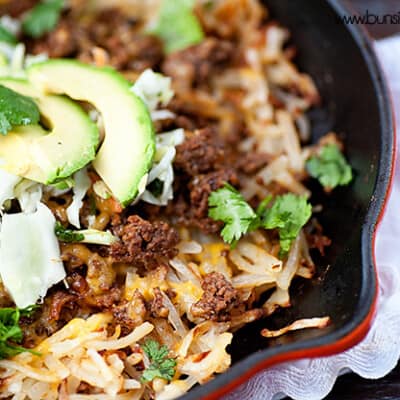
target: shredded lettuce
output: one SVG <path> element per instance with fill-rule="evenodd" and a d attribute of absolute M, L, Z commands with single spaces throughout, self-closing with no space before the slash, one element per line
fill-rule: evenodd
<path fill-rule="evenodd" d="M 3 215 L 0 236 L 0 275 L 5 286 L 18 308 L 23 308 L 35 303 L 46 295 L 48 289 L 55 284 L 65 278 L 65 271 L 61 260 L 58 242 L 54 232 L 55 218 L 50 209 L 40 202 L 35 213 L 20 213 Z"/>
<path fill-rule="evenodd" d="M 42 62 L 48 59 L 48 55 L 44 54 L 33 55 L 25 54 L 25 45 L 21 43 L 16 44 L 16 45 L 0 41 L 0 57 L 2 61 L 0 64 L 0 77 L 6 77 L 19 78 L 21 79 L 26 78 L 25 68 L 26 68 L 36 63 Z"/>
<path fill-rule="evenodd" d="M 149 171 L 146 190 L 141 194 L 140 199 L 151 204 L 160 205 L 167 205 L 168 201 L 173 198 L 173 187 L 174 173 L 172 164 L 175 157 L 176 151 L 175 147 L 184 141 L 184 133 L 183 129 L 177 129 L 172 131 L 156 135 L 156 152 L 152 169 Z M 162 190 L 154 191 L 154 182 L 156 182 L 159 189 L 162 185 Z"/>
<path fill-rule="evenodd" d="M 19 202 L 22 212 L 27 213 L 32 213 L 36 211 L 42 197 L 42 192 L 43 188 L 42 184 L 37 183 L 33 181 L 27 179 L 23 179 L 14 189 L 15 198 L 17 198 Z"/>
<path fill-rule="evenodd" d="M 160 105 L 166 107 L 174 95 L 174 93 L 171 88 L 171 78 L 165 76 L 159 73 L 155 73 L 150 69 L 146 69 L 139 77 L 131 89 L 137 96 L 141 98 L 148 108 L 151 113 L 155 112 L 156 108 Z"/>
<path fill-rule="evenodd" d="M 87 173 L 87 169 L 83 168 L 74 174 L 73 179 L 75 183 L 73 187 L 73 198 L 72 202 L 67 209 L 67 216 L 70 223 L 75 227 L 80 228 L 80 221 L 79 216 L 80 210 L 83 204 L 83 199 L 86 195 L 87 191 L 90 187 L 91 183 L 90 179 Z"/>

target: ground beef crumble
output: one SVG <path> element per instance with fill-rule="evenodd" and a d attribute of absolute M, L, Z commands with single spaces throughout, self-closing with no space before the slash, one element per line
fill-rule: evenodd
<path fill-rule="evenodd" d="M 176 249 L 179 239 L 178 233 L 165 222 L 157 221 L 152 223 L 143 219 L 137 215 L 132 215 L 127 218 L 126 222 L 113 228 L 113 233 L 120 237 L 120 242 L 113 244 L 110 248 L 110 256 L 117 262 L 133 263 L 137 266 L 152 269 L 164 261 L 174 257 L 179 251 Z"/>
<path fill-rule="evenodd" d="M 182 171 L 188 175 L 195 176 L 201 173 L 205 173 L 215 169 L 224 162 L 224 153 L 223 144 L 216 133 L 210 128 L 205 128 L 188 133 L 184 142 L 176 148 L 176 154 L 174 162 L 174 166 L 178 171 Z"/>
<path fill-rule="evenodd" d="M 162 72 L 172 77 L 176 84 L 187 89 L 201 85 L 207 82 L 210 77 L 230 62 L 235 52 L 234 46 L 231 42 L 223 40 L 219 40 L 213 37 L 208 37 L 198 44 L 190 47 L 184 50 L 172 53 L 167 57 L 162 65 Z"/>
<path fill-rule="evenodd" d="M 233 307 L 237 305 L 239 296 L 237 291 L 232 285 L 221 273 L 213 272 L 205 276 L 202 283 L 202 288 L 204 292 L 201 298 L 197 303 L 193 304 L 191 311 L 194 316 L 210 320 L 221 321 L 229 320 L 229 314 Z"/>

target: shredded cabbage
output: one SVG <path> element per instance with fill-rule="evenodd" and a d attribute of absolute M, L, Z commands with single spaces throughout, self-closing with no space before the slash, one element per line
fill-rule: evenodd
<path fill-rule="evenodd" d="M 171 88 L 171 78 L 165 76 L 159 73 L 155 73 L 150 69 L 146 69 L 139 77 L 131 89 L 138 97 L 140 97 L 147 106 L 151 112 L 155 111 L 158 105 L 160 104 L 165 107 L 173 97 L 174 93 Z"/>
<path fill-rule="evenodd" d="M 177 129 L 170 132 L 159 134 L 156 137 L 156 152 L 153 165 L 148 175 L 147 188 L 140 197 L 140 199 L 151 204 L 160 205 L 167 205 L 168 201 L 173 198 L 173 190 L 172 186 L 174 178 L 174 173 L 172 164 L 175 157 L 176 151 L 175 147 L 184 141 L 184 129 Z M 158 196 L 152 193 L 149 189 L 149 185 L 156 180 L 157 178 L 162 184 L 162 191 Z"/>
<path fill-rule="evenodd" d="M 85 196 L 87 191 L 90 187 L 91 183 L 90 179 L 87 173 L 87 169 L 83 168 L 75 173 L 73 177 L 75 184 L 73 188 L 73 198 L 72 202 L 67 209 L 67 216 L 70 224 L 80 229 L 80 221 L 79 216 L 80 210 L 83 204 L 83 199 Z"/>
<path fill-rule="evenodd" d="M 42 197 L 42 191 L 43 187 L 42 184 L 26 179 L 23 179 L 14 189 L 15 198 L 17 198 L 19 202 L 22 212 L 27 213 L 32 213 L 36 211 Z"/>
<path fill-rule="evenodd" d="M 52 286 L 65 278 L 65 271 L 61 260 L 58 242 L 54 232 L 55 218 L 50 209 L 40 202 L 35 213 L 20 213 L 3 215 L 0 236 L 0 274 L 3 282 L 18 308 L 24 308 L 35 303 L 46 295 L 47 290 Z"/>
<path fill-rule="evenodd" d="M 21 29 L 21 22 L 17 19 L 10 17 L 12 16 L 6 15 L 4 15 L 0 17 L 0 25 L 4 27 L 7 31 L 11 32 L 14 35 L 18 35 Z"/>
<path fill-rule="evenodd" d="M 36 55 L 25 55 L 25 46 L 23 43 L 19 43 L 16 45 L 8 44 L 10 43 L 0 42 L 0 54 L 4 57 L 6 61 L 5 65 L 0 66 L 0 77 L 26 78 L 25 69 L 26 68 L 34 64 L 47 60 L 48 58 L 47 54 L 44 53 Z"/>

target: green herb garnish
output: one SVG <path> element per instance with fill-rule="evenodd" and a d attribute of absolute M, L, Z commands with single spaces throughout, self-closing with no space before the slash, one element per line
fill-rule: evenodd
<path fill-rule="evenodd" d="M 31 98 L 22 95 L 0 84 L 0 134 L 6 135 L 13 127 L 17 126 L 35 124 L 39 122 L 40 114 L 38 107 Z"/>
<path fill-rule="evenodd" d="M 31 9 L 25 16 L 22 23 L 22 27 L 25 34 L 34 38 L 38 38 L 49 32 L 53 30 L 57 24 L 60 17 L 64 2 L 63 0 L 43 0 Z"/>
<path fill-rule="evenodd" d="M 157 35 L 163 40 L 166 52 L 169 53 L 180 50 L 203 41 L 204 34 L 197 18 L 192 10 L 194 4 L 194 0 L 163 0 L 157 22 L 154 27 L 150 29 L 150 33 Z"/>
<path fill-rule="evenodd" d="M 169 351 L 168 347 L 164 345 L 160 347 L 160 345 L 157 341 L 149 339 L 142 346 L 143 350 L 147 356 L 150 362 L 150 366 L 144 370 L 141 380 L 144 382 L 150 382 L 156 378 L 160 378 L 169 381 L 171 381 L 175 374 L 175 368 L 178 362 L 173 358 L 168 357 Z"/>
<path fill-rule="evenodd" d="M 297 236 L 302 228 L 307 222 L 311 216 L 312 212 L 311 204 L 309 204 L 305 196 L 300 196 L 289 193 L 281 196 L 277 196 L 272 206 L 273 207 L 263 209 L 259 216 L 261 226 L 266 229 L 278 229 L 280 241 L 280 251 L 281 255 L 285 255 L 289 250 L 292 242 Z"/>
<path fill-rule="evenodd" d="M 217 190 L 211 193 L 208 200 L 209 209 L 208 216 L 215 220 L 223 221 L 225 225 L 221 232 L 222 237 L 225 242 L 234 245 L 249 229 L 252 224 L 257 219 L 257 215 L 239 192 L 229 184 L 225 184 L 223 188 Z"/>
<path fill-rule="evenodd" d="M 269 196 L 261 202 L 256 212 L 250 206 L 239 192 L 231 186 L 227 184 L 222 188 L 211 193 L 208 200 L 209 206 L 209 215 L 213 220 L 223 221 L 225 225 L 221 232 L 221 236 L 226 243 L 233 245 L 245 234 L 261 227 L 265 229 L 278 229 L 280 240 L 281 256 L 283 256 L 289 251 L 292 241 L 296 238 L 299 233 L 301 228 L 307 223 L 311 215 L 311 204 L 308 203 L 305 196 L 300 196 L 290 193 L 276 197 L 272 206 L 268 208 L 273 196 Z"/>
<path fill-rule="evenodd" d="M 39 307 L 35 305 L 24 309 L 12 308 L 0 308 L 0 359 L 9 358 L 23 352 L 30 352 L 34 354 L 39 354 L 31 350 L 17 345 L 17 344 L 22 342 L 23 334 L 21 327 L 19 325 L 20 316 L 29 317 Z"/>
<path fill-rule="evenodd" d="M 311 157 L 306 163 L 306 167 L 310 175 L 315 178 L 318 179 L 322 186 L 328 191 L 333 189 L 338 186 L 348 185 L 352 179 L 352 169 L 341 152 L 338 146 L 334 144 L 328 144 L 323 147 L 318 155 Z"/>
<path fill-rule="evenodd" d="M 8 30 L 2 25 L 0 23 L 0 42 L 4 42 L 12 44 L 16 44 L 17 43 L 17 39 L 13 33 L 12 33 Z"/>
<path fill-rule="evenodd" d="M 164 182 L 158 178 L 155 178 L 149 185 L 148 183 L 147 190 L 149 190 L 156 198 L 158 197 L 163 193 L 164 187 Z"/>
<path fill-rule="evenodd" d="M 59 240 L 63 242 L 69 243 L 74 242 L 80 242 L 84 240 L 85 239 L 84 234 L 65 228 L 59 221 L 56 221 L 55 228 L 55 233 Z"/>

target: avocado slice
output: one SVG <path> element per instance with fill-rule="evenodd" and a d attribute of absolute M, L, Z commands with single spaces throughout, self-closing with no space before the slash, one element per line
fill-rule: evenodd
<path fill-rule="evenodd" d="M 65 94 L 73 99 L 89 102 L 102 114 L 105 130 L 105 138 L 92 164 L 96 171 L 111 190 L 114 196 L 125 206 L 131 203 L 138 193 L 140 187 L 146 183 L 147 173 L 151 166 L 155 148 L 155 138 L 153 126 L 148 110 L 142 101 L 130 90 L 131 84 L 112 68 L 105 67 L 101 68 L 88 65 L 72 60 L 50 60 L 42 63 L 35 64 L 27 70 L 28 76 L 30 81 L 46 92 Z"/>
<path fill-rule="evenodd" d="M 99 133 L 96 126 L 79 106 L 70 100 L 62 96 L 44 94 L 27 81 L 7 78 L 0 79 L 0 84 L 5 86 L 14 91 L 34 99 L 38 106 L 43 118 L 50 127 L 50 131 L 45 130 L 41 125 L 31 125 L 16 127 L 5 136 L 0 136 L 0 158 L 3 162 L 2 168 L 13 174 L 46 184 L 54 183 L 68 177 L 94 159 L 96 149 L 99 143 Z"/>

